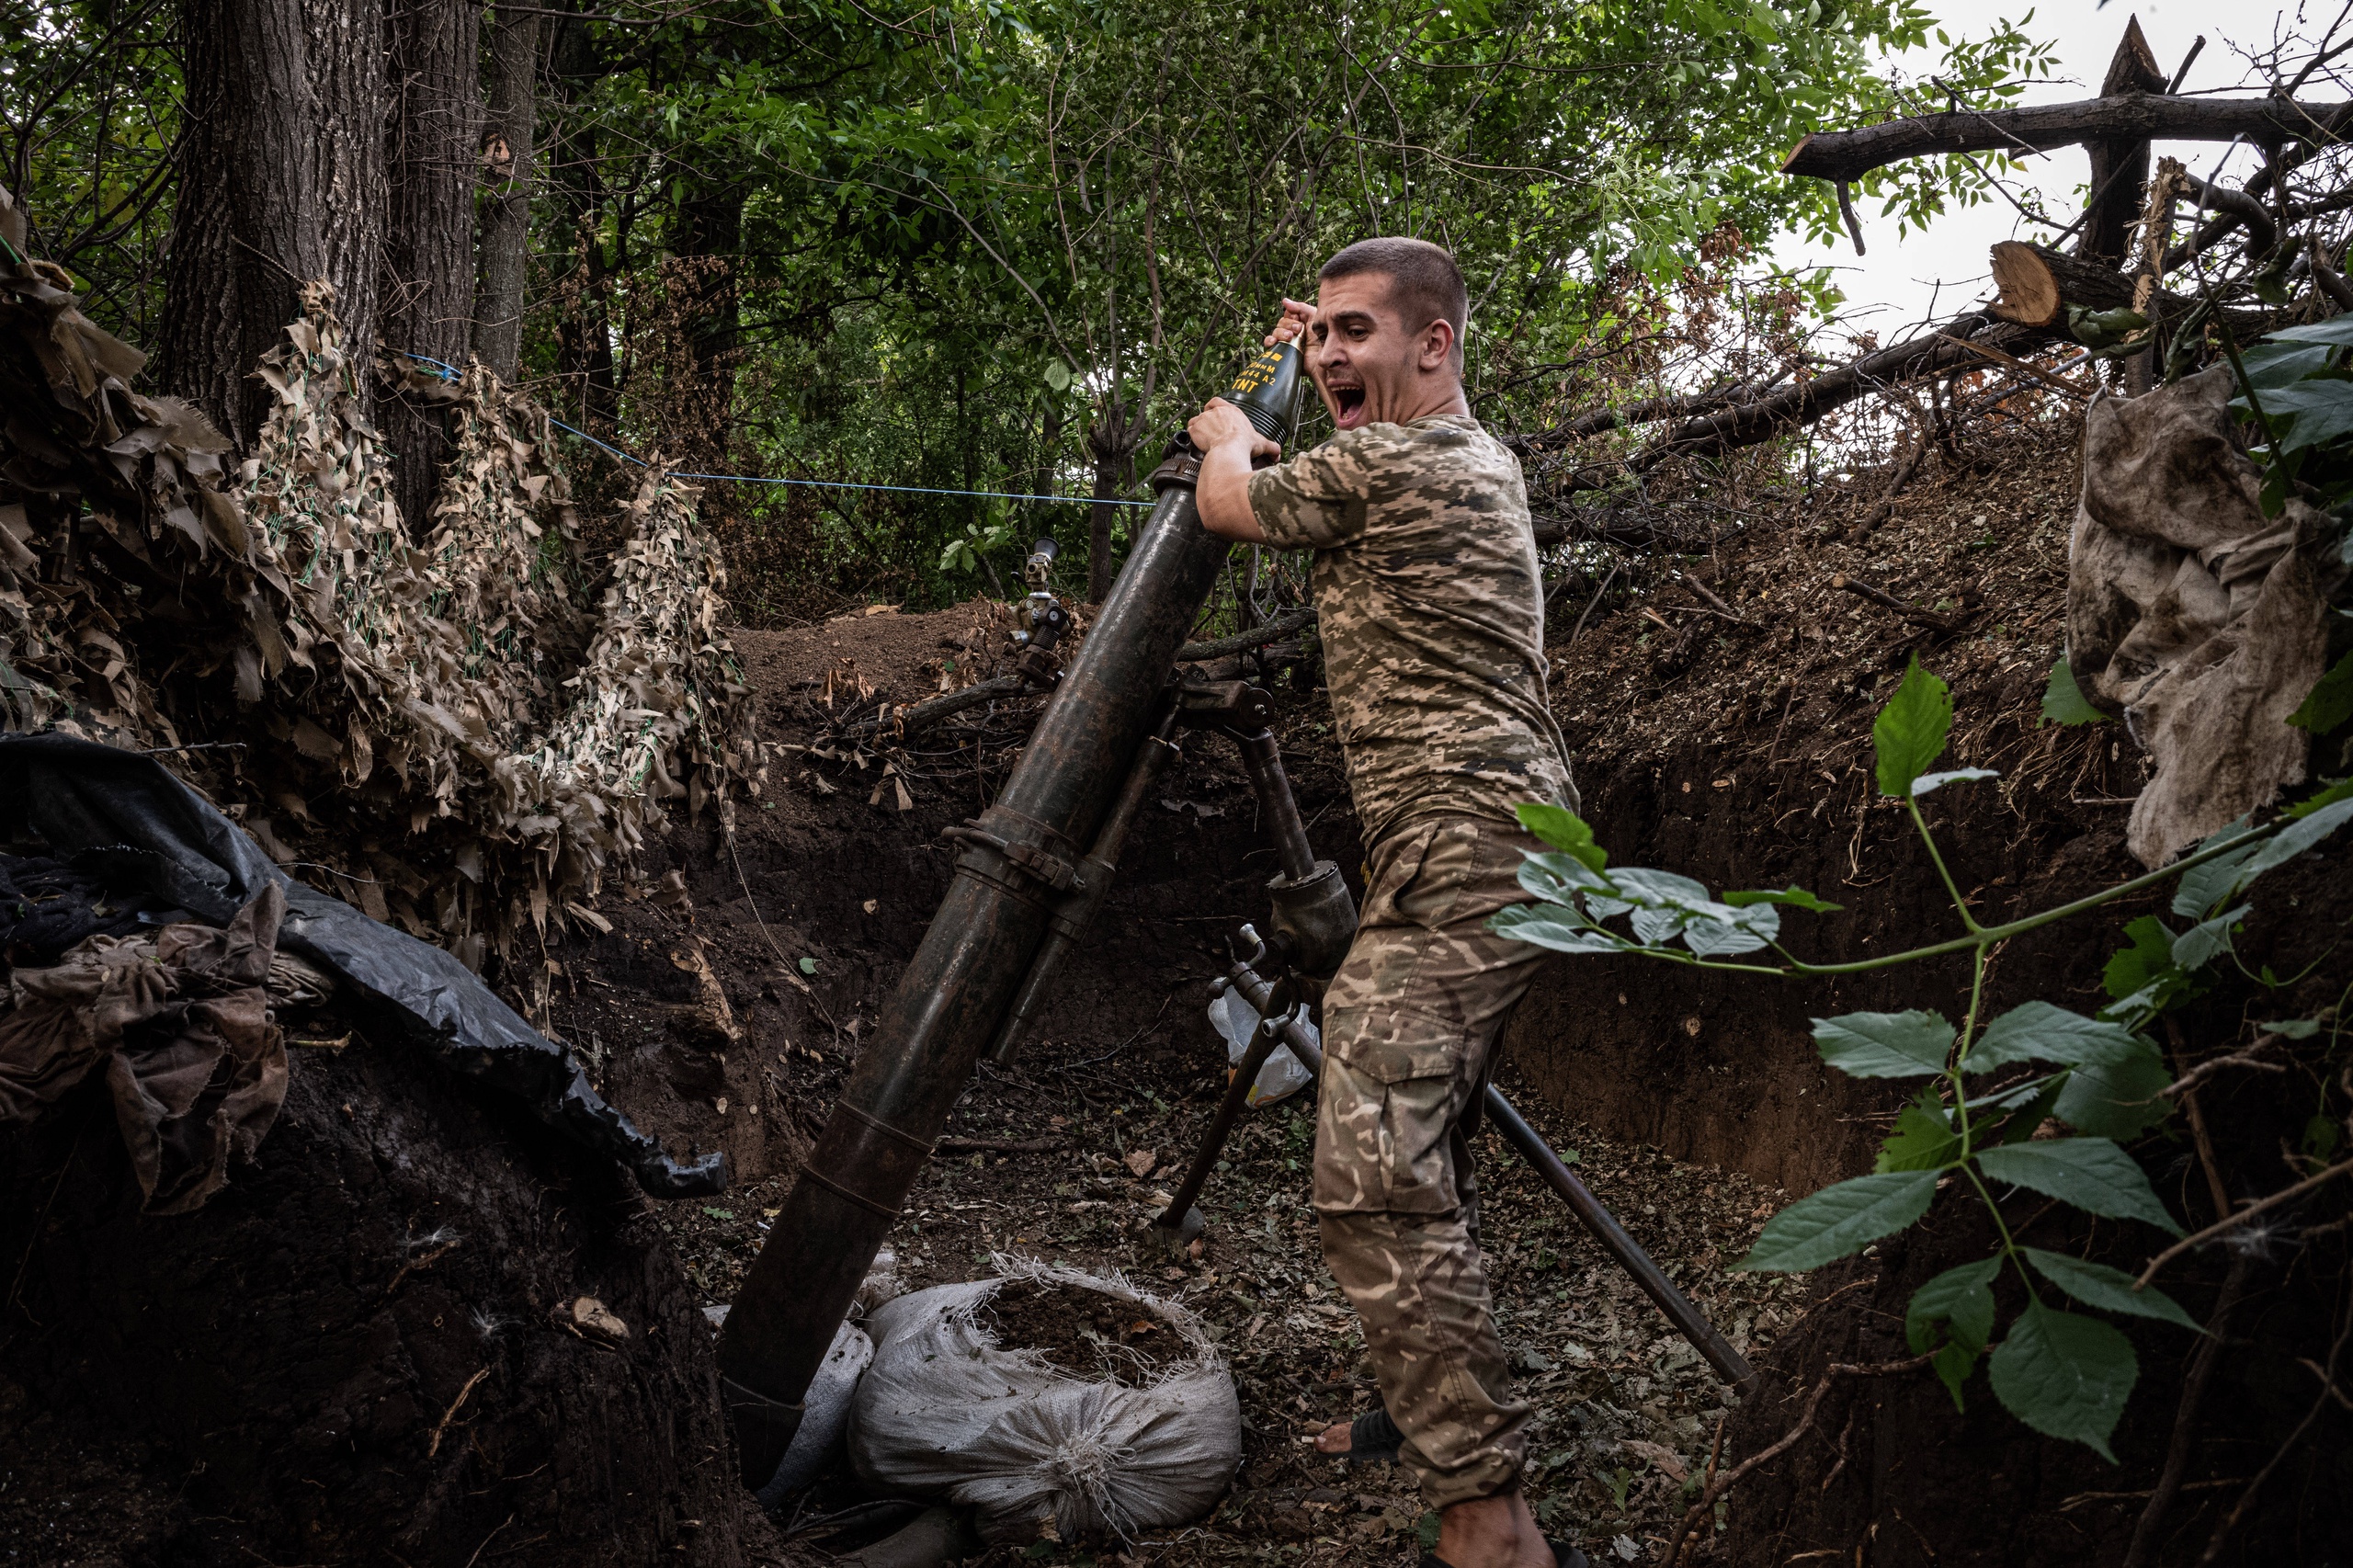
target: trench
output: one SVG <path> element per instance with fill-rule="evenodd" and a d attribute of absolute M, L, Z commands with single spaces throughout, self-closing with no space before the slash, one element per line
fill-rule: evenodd
<path fill-rule="evenodd" d="M 982 607 L 739 636 L 774 756 L 762 796 L 739 803 L 733 837 L 678 823 L 650 845 L 645 877 L 501 982 L 513 1001 L 580 1051 L 605 1092 L 676 1152 L 724 1149 L 736 1178 L 721 1197 L 655 1205 L 513 1110 L 360 1037 L 298 1042 L 280 1125 L 199 1216 L 143 1219 L 97 1096 L 0 1141 L 0 1268 L 12 1276 L 0 1365 L 0 1532 L 40 1562 L 739 1563 L 815 1561 L 783 1533 L 858 1496 L 837 1477 L 781 1521 L 765 1518 L 734 1480 L 703 1310 L 726 1303 L 943 891 L 953 858 L 938 835 L 985 805 L 1023 729 L 1018 705 L 895 754 L 842 744 L 845 715 L 958 683 L 998 625 Z M 1546 969 L 1507 1029 L 1503 1085 L 1635 1236 L 1767 1375 L 1756 1397 L 1738 1402 L 1500 1143 L 1479 1149 L 1486 1260 L 1518 1386 L 1534 1407 L 1529 1492 L 1545 1523 L 1602 1560 L 1656 1562 L 1708 1468 L 1776 1441 L 1829 1363 L 1900 1360 L 1909 1291 L 1985 1241 L 1971 1211 L 1940 1207 L 1914 1237 L 1799 1279 L 1731 1270 L 1768 1215 L 1795 1197 L 1867 1169 L 1903 1095 L 1821 1067 L 1809 1019 L 1846 1010 L 1958 1006 L 1959 964 L 1806 985 L 1576 959 Z M 1829 566 L 1893 574 L 1911 559 L 1976 574 L 1977 629 L 1923 652 L 1954 683 L 1956 761 L 2000 768 L 2000 785 L 1939 796 L 1933 816 L 1961 887 L 1990 917 L 2054 903 L 2128 874 L 2119 805 L 2140 781 L 2129 746 L 2035 722 L 2063 574 L 2066 453 L 2052 451 L 1962 492 L 1907 497 L 1881 540 L 1858 550 L 1790 527 L 1697 564 L 1754 624 L 1668 652 L 1631 601 L 1601 606 L 1579 644 L 1554 648 L 1555 694 L 1595 833 L 1613 858 L 1733 886 L 1802 885 L 1846 907 L 1787 923 L 1793 952 L 1835 960 L 1946 933 L 1951 913 L 1906 821 L 1872 801 L 1870 716 L 1914 645 L 1819 585 Z M 1229 742 L 1191 741 L 1144 813 L 1105 913 L 1015 1061 L 977 1073 L 889 1245 L 905 1286 L 975 1278 L 1005 1251 L 1123 1271 L 1201 1313 L 1233 1366 L 1247 1426 L 1242 1471 L 1209 1520 L 1131 1555 L 1155 1563 L 1413 1562 L 1428 1520 L 1396 1472 L 1315 1459 L 1303 1438 L 1371 1397 L 1361 1346 L 1323 1269 L 1304 1195 L 1312 1131 L 1294 1100 L 1248 1113 L 1207 1194 L 1201 1253 L 1169 1260 L 1139 1237 L 1222 1090 L 1225 1056 L 1203 1013 L 1231 932 L 1262 915 L 1271 861 Z M 1978 1385 L 1964 1414 L 1926 1376 L 1834 1390 L 1814 1433 L 1705 1524 L 1708 1562 L 2119 1562 L 2181 1390 L 2180 1345 L 2135 1328 L 2144 1381 L 2116 1439 L 2121 1469 L 2018 1427 Z M 1284 756 L 1315 850 L 1359 881 L 1362 851 L 1312 663 L 1272 676 Z M 2051 926 L 2005 950 L 1988 1006 L 2040 996 L 2089 1010 L 2121 920 L 2160 906 L 2152 896 L 2106 917 Z M 2254 934 L 2288 965 L 2313 961 L 2353 913 L 2342 858 L 2282 872 Z M 2301 1407 L 2294 1367 L 2243 1356 L 2223 1363 L 2210 1439 L 2231 1465 Z M 2312 1446 L 2234 1560 L 2294 1561 L 2325 1522 L 2337 1441 Z M 2252 1171 L 2290 1131 L 2261 1095 L 2217 1099 L 2211 1131 L 2227 1161 Z M 2325 1325 L 2282 1272 L 2234 1332 L 2307 1344 Z M 2191 1559 L 2222 1493 L 2191 1490 L 2167 1562 Z M 2194 1213 L 2192 1163 L 2178 1148 L 2155 1157 L 2167 1199 Z M 2245 998 L 2221 993 L 2184 1026 L 2221 1039 Z M 2202 1314 L 2223 1261 L 2187 1268 L 2177 1294 Z M 2050 1241 L 2131 1261 L 2100 1227 Z"/>

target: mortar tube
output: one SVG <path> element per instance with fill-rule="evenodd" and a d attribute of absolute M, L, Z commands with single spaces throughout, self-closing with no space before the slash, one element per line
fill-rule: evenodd
<path fill-rule="evenodd" d="M 1032 962 L 1006 1021 L 988 1052 L 988 1060 L 1002 1066 L 1009 1061 L 1044 1000 L 1062 962 L 1099 914 L 1116 873 L 1117 861 L 1125 838 L 1148 795 L 1167 763 L 1180 753 L 1167 739 L 1176 721 L 1172 705 L 1154 734 L 1147 738 L 1120 797 L 1085 862 L 1083 889 L 1064 896 L 1056 906 L 1050 930 Z"/>
<path fill-rule="evenodd" d="M 731 1309 L 717 1347 L 722 1395 L 734 1426 L 743 1474 L 755 1487 L 768 1480 L 798 1426 L 801 1400 L 983 1051 L 995 1038 L 1054 916 L 1051 890 L 989 843 L 972 842 L 959 858 L 951 884 L 916 953 L 901 977 Z M 1199 524 L 1188 464 L 1177 463 L 1154 476 L 1162 490 L 1114 586 L 996 801 L 980 825 L 1007 846 L 1067 866 L 1080 857 L 1145 741 L 1176 655 L 1215 584 L 1228 547 Z"/>
<path fill-rule="evenodd" d="M 1302 881 L 1314 874 L 1315 859 L 1283 767 L 1279 744 L 1270 729 L 1234 736 L 1252 782 L 1266 831 L 1274 846 L 1284 877 L 1294 881 Z"/>
<path fill-rule="evenodd" d="M 1564 1164 L 1502 1093 L 1490 1083 L 1483 1091 L 1483 1108 L 1504 1137 L 1550 1186 L 1622 1269 L 1735 1392 L 1745 1396 L 1753 1391 L 1758 1376 L 1737 1349 L 1723 1337 Z M 1228 975 L 1244 998 L 1261 1009 L 1272 999 L 1274 987 L 1245 965 L 1236 965 Z M 1320 1077 L 1323 1053 L 1293 1020 L 1283 1025 L 1281 1036 L 1295 1056 Z"/>

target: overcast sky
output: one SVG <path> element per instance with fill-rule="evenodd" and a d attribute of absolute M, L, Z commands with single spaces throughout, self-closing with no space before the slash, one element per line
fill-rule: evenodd
<path fill-rule="evenodd" d="M 2023 24 L 2029 34 L 2056 44 L 2054 75 L 2065 79 L 2029 88 L 2022 103 L 2056 103 L 2095 96 L 2129 18 L 2136 16 L 2162 69 L 2172 75 L 2201 31 L 2208 40 L 2182 88 L 2186 92 L 2230 87 L 2249 78 L 2245 52 L 2268 48 L 2276 30 L 2318 36 L 2342 9 L 2347 0 L 2281 6 L 2271 0 L 2222 5 L 2216 0 L 2112 0 L 2102 8 L 2090 0 L 2048 0 Z M 1896 219 L 1878 215 L 1876 202 L 1858 199 L 1857 206 L 1869 250 L 1860 259 L 1847 240 L 1828 247 L 1784 235 L 1773 254 L 1783 266 L 1832 265 L 1847 299 L 1842 317 L 1885 338 L 1911 321 L 1949 318 L 1990 292 L 1987 252 L 1995 241 L 2031 235 L 2032 226 L 1997 195 L 1987 204 L 1947 212 L 1926 231 L 1898 237 Z M 2063 148 L 2028 161 L 2018 177 L 2004 177 L 2021 196 L 2030 189 L 2044 210 L 2068 222 L 2080 210 L 2088 165 L 2082 148 Z M 2002 17 L 2022 18 L 2028 7 L 1994 0 L 1929 0 L 1930 7 L 1953 37 L 1981 37 Z M 2216 143 L 2157 143 L 2156 152 L 2180 157 L 2195 174 L 2211 175 L 2223 148 Z M 1915 51 L 1892 62 L 1909 82 L 1938 70 L 1937 51 Z M 2253 167 L 2253 155 L 2242 150 L 2224 172 L 2241 177 Z"/>

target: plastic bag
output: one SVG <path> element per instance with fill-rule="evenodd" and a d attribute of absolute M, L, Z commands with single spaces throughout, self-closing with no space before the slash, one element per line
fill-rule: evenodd
<path fill-rule="evenodd" d="M 877 1348 L 853 1401 L 849 1449 L 857 1472 L 874 1487 L 949 1499 L 976 1508 L 978 1528 L 990 1543 L 1030 1541 L 1048 1521 L 1064 1540 L 1109 1533 L 1124 1539 L 1205 1516 L 1228 1485 L 1241 1457 L 1241 1417 L 1233 1380 L 1196 1316 L 1178 1305 L 1141 1292 L 1125 1279 L 999 1256 L 1000 1278 L 933 1288 L 895 1299 L 867 1320 Z M 975 1312 L 1010 1280 L 1075 1286 L 1132 1303 L 1172 1326 L 1188 1352 L 1142 1388 L 1083 1380 L 1047 1363 L 1036 1349 L 1001 1349 Z"/>
<path fill-rule="evenodd" d="M 1239 1067 L 1261 1019 L 1259 1015 L 1237 991 L 1230 988 L 1214 998 L 1207 1008 L 1210 1021 L 1228 1044 L 1230 1067 Z M 1267 1059 L 1247 1095 L 1245 1104 L 1251 1108 L 1277 1102 L 1314 1083 L 1313 1075 L 1296 1059 L 1287 1046 L 1279 1046 Z M 1301 1020 L 1311 1040 L 1320 1045 L 1320 1035 L 1313 1021 Z"/>

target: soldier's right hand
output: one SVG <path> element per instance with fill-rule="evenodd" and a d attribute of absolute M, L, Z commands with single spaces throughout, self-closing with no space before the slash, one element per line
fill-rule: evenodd
<path fill-rule="evenodd" d="M 1265 338 L 1264 345 L 1269 347 L 1281 343 L 1295 343 L 1302 341 L 1316 317 L 1316 306 L 1286 297 L 1283 301 L 1283 314 Z"/>

